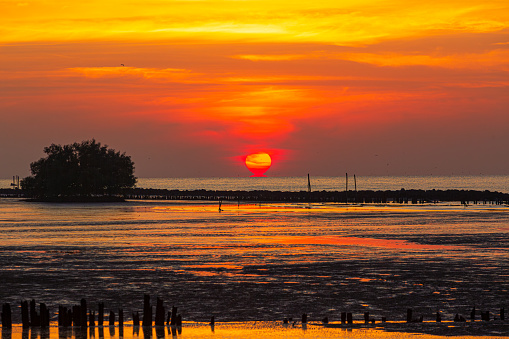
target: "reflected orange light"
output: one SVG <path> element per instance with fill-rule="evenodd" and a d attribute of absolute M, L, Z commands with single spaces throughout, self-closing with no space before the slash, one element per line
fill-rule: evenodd
<path fill-rule="evenodd" d="M 246 167 L 252 172 L 254 177 L 264 176 L 264 174 L 270 167 L 272 163 L 271 157 L 267 153 L 263 152 L 257 152 L 259 153 L 254 153 L 247 156 L 245 160 Z"/>
<path fill-rule="evenodd" d="M 286 238 L 280 242 L 282 243 L 293 244 L 316 244 L 331 245 L 354 246 L 379 247 L 393 249 L 427 250 L 452 250 L 461 248 L 461 246 L 428 244 L 422 244 L 410 242 L 405 240 L 385 239 L 371 238 L 351 237 L 329 236 L 316 236 L 312 237 L 306 236 L 300 237 Z"/>

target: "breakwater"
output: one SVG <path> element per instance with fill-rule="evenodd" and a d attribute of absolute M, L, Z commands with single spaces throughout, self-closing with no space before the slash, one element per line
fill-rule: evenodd
<path fill-rule="evenodd" d="M 464 204 L 509 204 L 509 194 L 505 193 L 487 191 L 465 190 L 396 190 L 374 191 L 370 190 L 356 191 L 317 191 L 313 192 L 301 191 L 297 192 L 279 191 L 268 191 L 264 190 L 256 191 L 187 190 L 176 190 L 154 189 L 136 188 L 126 194 L 127 199 L 156 199 L 179 200 L 213 200 L 236 201 L 277 202 L 327 202 L 350 203 L 413 203 L 460 202 Z"/>
<path fill-rule="evenodd" d="M 142 188 L 135 188 L 125 192 L 124 198 L 142 200 L 192 200 L 233 201 L 280 202 L 327 202 L 350 203 L 376 203 L 380 204 L 391 203 L 407 203 L 416 204 L 446 202 L 459 202 L 466 205 L 471 204 L 494 204 L 498 205 L 509 204 L 509 193 L 504 193 L 491 191 L 465 190 L 417 190 L 413 189 L 389 190 L 382 190 L 376 191 L 370 190 L 348 191 L 315 191 L 311 192 L 303 191 L 294 192 L 290 191 L 279 191 L 257 190 L 253 191 L 233 190 L 177 190 Z M 0 197 L 24 198 L 26 193 L 22 190 L 0 189 Z"/>

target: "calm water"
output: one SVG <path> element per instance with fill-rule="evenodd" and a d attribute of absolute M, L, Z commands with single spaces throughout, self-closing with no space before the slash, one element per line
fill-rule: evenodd
<path fill-rule="evenodd" d="M 415 189 L 443 189 L 488 190 L 509 193 L 509 176 L 446 176 L 388 177 L 356 177 L 357 190 L 386 190 Z M 148 188 L 191 190 L 199 189 L 214 190 L 263 190 L 298 191 L 307 190 L 307 176 L 305 177 L 257 177 L 221 178 L 139 178 L 137 187 Z M 311 176 L 312 189 L 316 191 L 341 191 L 346 189 L 346 177 L 315 177 Z M 0 179 L 0 188 L 10 188 L 13 179 Z M 348 179 L 348 188 L 352 190 L 356 185 L 352 174 Z"/>
<path fill-rule="evenodd" d="M 357 190 L 388 190 L 413 189 L 422 189 L 426 190 L 437 189 L 482 190 L 488 190 L 509 193 L 509 176 L 453 176 L 399 177 L 356 177 L 356 181 L 351 174 L 348 178 L 348 189 L 353 190 L 357 184 Z M 307 191 L 307 176 L 305 177 L 256 177 L 234 178 L 139 178 L 137 187 L 150 188 L 192 190 L 196 189 L 217 190 L 262 190 L 285 191 Z M 344 177 L 311 177 L 312 190 L 317 191 L 341 191 L 346 189 L 346 176 Z"/>
<path fill-rule="evenodd" d="M 214 315 L 217 321 L 271 321 L 289 317 L 298 319 L 305 311 L 313 321 L 327 316 L 332 320 L 339 320 L 340 312 L 352 312 L 356 320 L 362 320 L 365 310 L 378 320 L 384 315 L 390 320 L 405 320 L 407 308 L 413 308 L 414 314 L 432 321 L 439 310 L 445 320 L 451 320 L 457 312 L 468 318 L 472 305 L 496 315 L 501 307 L 509 305 L 509 208 L 505 206 L 479 205 L 464 207 L 457 204 L 406 206 L 394 205 L 350 206 L 335 204 L 223 204 L 221 213 L 214 202 L 131 201 L 115 204 L 64 204 L 30 203 L 4 198 L 0 202 L 0 303 L 9 302 L 18 306 L 20 300 L 34 299 L 48 304 L 53 311 L 60 305 L 74 305 L 85 297 L 95 310 L 99 301 L 105 302 L 107 311 L 123 308 L 128 320 L 132 311 L 142 311 L 143 294 L 162 297 L 168 306 L 178 306 L 184 320 L 206 322 Z"/>

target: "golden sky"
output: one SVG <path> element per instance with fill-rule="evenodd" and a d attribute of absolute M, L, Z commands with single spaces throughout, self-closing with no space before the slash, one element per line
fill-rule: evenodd
<path fill-rule="evenodd" d="M 250 176 L 242 161 L 248 153 L 268 152 L 274 161 L 267 175 L 342 175 L 346 172 L 371 175 L 509 174 L 509 3 L 503 1 L 429 1 L 415 4 L 399 1 L 168 1 L 91 1 L 80 3 L 65 1 L 0 1 L 0 118 L 5 129 L 0 135 L 2 145 L 0 177 L 27 176 L 30 162 L 41 158 L 43 146 L 93 138 L 133 157 L 139 177 L 218 176 Z"/>

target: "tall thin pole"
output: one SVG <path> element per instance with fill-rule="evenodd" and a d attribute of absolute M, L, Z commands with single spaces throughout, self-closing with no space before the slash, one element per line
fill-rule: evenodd
<path fill-rule="evenodd" d="M 346 173 L 346 187 L 345 191 L 346 197 L 346 203 L 348 203 L 348 173 Z"/>
<path fill-rule="evenodd" d="M 354 178 L 355 194 L 354 199 L 355 201 L 353 202 L 357 202 L 357 187 L 356 180 L 356 176 L 354 173 Z"/>
<path fill-rule="evenodd" d="M 308 192 L 311 192 L 311 188 L 310 177 L 309 172 L 308 174 Z"/>

